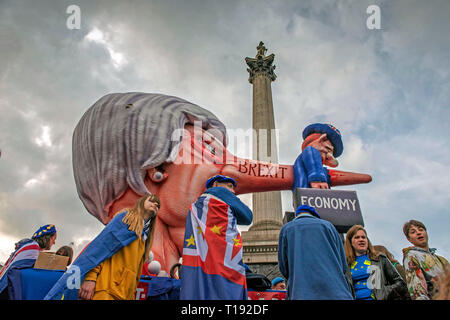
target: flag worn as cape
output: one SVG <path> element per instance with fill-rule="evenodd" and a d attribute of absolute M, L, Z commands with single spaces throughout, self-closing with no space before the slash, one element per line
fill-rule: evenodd
<path fill-rule="evenodd" d="M 78 299 L 78 293 L 79 287 L 77 288 L 76 283 L 82 284 L 84 278 L 87 273 L 105 260 L 111 257 L 123 248 L 138 238 L 134 231 L 130 231 L 128 225 L 121 221 L 127 212 L 125 211 L 116 215 L 101 232 L 84 250 L 64 274 L 47 294 L 43 300 L 74 300 Z M 80 282 L 76 281 L 75 277 L 80 277 Z"/>
<path fill-rule="evenodd" d="M 12 274 L 16 277 L 20 277 L 20 273 L 13 272 L 11 271 L 27 268 L 31 268 L 33 267 L 38 256 L 40 251 L 40 248 L 36 241 L 30 239 L 29 241 L 24 243 L 12 254 L 3 267 L 0 272 L 0 293 L 4 290 L 9 286 L 10 299 L 12 299 L 12 290 L 16 289 L 10 285 L 13 283 L 17 283 L 17 281 L 11 281 L 10 277 Z M 19 290 L 21 288 L 15 288 Z"/>
<path fill-rule="evenodd" d="M 252 221 L 252 211 L 225 187 L 214 187 L 206 190 L 190 208 L 186 223 L 184 243 L 180 299 L 185 300 L 247 300 L 247 290 L 244 265 L 242 259 L 242 239 L 236 224 L 249 225 Z"/>

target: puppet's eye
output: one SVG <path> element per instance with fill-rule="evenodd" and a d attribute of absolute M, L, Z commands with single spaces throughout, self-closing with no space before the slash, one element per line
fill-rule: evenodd
<path fill-rule="evenodd" d="M 214 147 L 207 143 L 205 144 L 209 151 L 214 155 L 216 154 L 215 149 Z"/>

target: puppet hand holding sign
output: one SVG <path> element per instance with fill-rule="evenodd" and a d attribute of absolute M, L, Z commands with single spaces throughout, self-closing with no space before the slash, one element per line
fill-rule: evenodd
<path fill-rule="evenodd" d="M 372 179 L 370 175 L 334 170 L 323 167 L 325 165 L 333 168 L 338 166 L 338 161 L 335 159 L 343 153 L 343 145 L 340 132 L 333 125 L 316 123 L 306 127 L 303 132 L 303 137 L 302 152 L 296 160 L 293 167 L 294 177 L 294 182 L 292 188 L 293 192 L 297 188 L 314 188 L 327 189 L 331 186 L 357 184 L 370 182 Z"/>
<path fill-rule="evenodd" d="M 204 192 L 207 179 L 214 175 L 219 174 L 230 176 L 237 182 L 236 194 L 281 190 L 289 190 L 298 186 L 298 175 L 290 165 L 281 165 L 237 158 L 226 149 L 227 142 L 225 126 L 216 116 L 207 110 L 177 97 L 155 94 L 134 92 L 109 94 L 103 97 L 87 110 L 76 126 L 73 136 L 73 169 L 78 194 L 88 212 L 104 224 L 108 224 L 115 214 L 126 208 L 132 208 L 137 200 L 144 194 L 154 193 L 161 199 L 161 207 L 158 213 L 152 250 L 155 259 L 161 263 L 161 269 L 168 271 L 180 258 L 183 248 L 186 218 L 190 205 Z M 328 165 L 335 163 L 326 151 L 324 157 L 317 150 L 328 151 L 333 147 L 336 154 L 336 145 L 329 146 L 323 136 L 318 138 L 315 155 L 322 166 L 321 156 Z M 348 173 L 329 170 L 331 185 L 367 182 L 356 179 L 344 179 Z M 312 179 L 311 182 L 325 182 L 321 180 Z M 300 157 L 307 157 L 304 151 Z"/>

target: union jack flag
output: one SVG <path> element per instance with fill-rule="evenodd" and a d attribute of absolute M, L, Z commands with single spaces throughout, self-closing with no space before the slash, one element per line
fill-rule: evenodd
<path fill-rule="evenodd" d="M 36 260 L 38 256 L 40 249 L 39 245 L 35 241 L 31 240 L 19 248 L 12 254 L 3 267 L 0 272 L 0 292 L 4 290 L 8 285 L 8 271 L 9 271 L 15 268 L 21 269 L 25 268 L 29 268 L 33 267 Z"/>
<path fill-rule="evenodd" d="M 244 266 L 242 260 L 242 240 L 237 225 L 241 216 L 245 216 L 244 220 L 252 219 L 251 211 L 236 197 L 229 192 L 232 196 L 232 203 L 228 204 L 215 195 L 220 195 L 225 189 L 220 187 L 208 189 L 212 193 L 204 193 L 190 208 L 187 218 L 185 232 L 183 254 L 183 263 L 181 275 L 181 299 L 198 300 L 241 300 L 247 298 L 247 290 Z M 240 207 L 245 210 L 236 209 Z"/>

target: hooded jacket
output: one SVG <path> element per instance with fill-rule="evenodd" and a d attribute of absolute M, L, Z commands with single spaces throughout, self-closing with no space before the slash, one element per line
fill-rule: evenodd
<path fill-rule="evenodd" d="M 439 274 L 443 272 L 446 265 L 448 265 L 448 261 L 444 258 L 435 254 L 436 249 L 431 247 L 429 251 L 424 249 L 412 246 L 414 247 L 403 248 L 403 264 L 406 275 L 406 280 L 411 299 L 416 300 L 430 300 L 436 292 L 432 280 L 436 278 Z"/>

